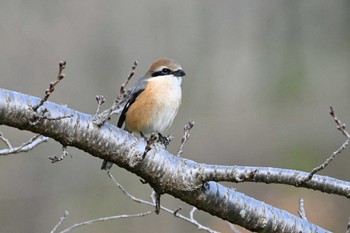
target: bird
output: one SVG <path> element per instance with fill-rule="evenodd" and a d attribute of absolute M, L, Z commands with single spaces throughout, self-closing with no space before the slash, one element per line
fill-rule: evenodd
<path fill-rule="evenodd" d="M 125 130 L 131 133 L 136 133 L 142 135 L 140 136 L 148 137 L 153 133 L 158 133 L 160 137 L 169 129 L 177 113 L 181 103 L 182 93 L 182 78 L 186 76 L 186 75 L 181 66 L 175 60 L 168 58 L 162 58 L 153 62 L 146 73 L 137 82 L 131 92 L 131 94 L 124 107 L 117 123 L 117 127 L 122 128 L 123 124 Z M 101 169 L 104 170 L 108 170 L 112 167 L 113 163 L 106 160 L 104 160 Z"/>

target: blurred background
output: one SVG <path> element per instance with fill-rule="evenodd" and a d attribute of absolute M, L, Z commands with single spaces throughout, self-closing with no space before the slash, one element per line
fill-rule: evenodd
<path fill-rule="evenodd" d="M 340 119 L 350 125 L 350 1 L 344 1 L 182 1 L 163 1 L 159 0 L 139 1 L 63 1 L 17 1 L 1 0 L 0 5 L 0 87 L 41 97 L 51 81 L 56 78 L 59 60 L 67 60 L 66 76 L 49 99 L 82 112 L 94 114 L 96 106 L 95 95 L 104 95 L 107 100 L 104 109 L 110 106 L 121 84 L 127 76 L 134 59 L 140 62 L 130 88 L 154 60 L 161 57 L 172 57 L 182 65 L 187 74 L 183 82 L 183 103 L 170 131 L 175 137 L 169 149 L 174 154 L 179 148 L 184 125 L 191 120 L 197 122 L 184 149 L 184 157 L 200 162 L 216 164 L 278 167 L 308 171 L 320 164 L 345 141 L 344 136 L 336 130 L 335 124 L 329 113 L 329 105 L 333 106 Z M 113 215 L 138 213 L 154 209 L 134 203 L 122 194 L 100 168 L 102 161 L 74 148 L 69 148 L 70 157 L 52 165 L 47 157 L 62 154 L 60 143 L 51 141 L 28 153 L 0 157 L 0 232 L 50 232 L 66 209 L 71 213 L 59 230 L 78 222 Z M 225 184 L 262 201 L 297 215 L 299 198 L 304 198 L 307 217 L 314 223 L 334 232 L 344 232 L 350 215 L 350 202 L 347 198 L 289 186 L 248 183 L 242 184 Z M 94 224 L 77 229 L 73 232 L 199 232 L 194 226 L 163 212 L 158 217 L 154 214 L 142 218 L 118 220 Z M 112 173 L 127 190 L 136 196 L 149 200 L 151 188 L 140 183 L 138 177 L 114 165 Z M 320 174 L 350 181 L 350 147 Z M 196 217 L 199 222 L 220 232 L 231 232 L 226 222 L 198 210 Z M 31 133 L 1 126 L 0 129 L 15 147 L 32 137 Z M 170 208 L 184 208 L 180 213 L 187 215 L 191 208 L 181 201 L 166 195 L 162 198 L 162 204 Z"/>

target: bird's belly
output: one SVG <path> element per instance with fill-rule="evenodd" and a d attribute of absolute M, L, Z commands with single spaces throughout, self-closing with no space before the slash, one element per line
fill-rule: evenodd
<path fill-rule="evenodd" d="M 153 131 L 156 131 L 162 134 L 170 127 L 178 111 L 179 106 L 180 104 L 180 100 L 176 101 L 174 101 L 170 106 L 170 103 L 159 107 L 159 110 L 154 114 L 153 119 L 153 126 L 152 124 Z"/>
<path fill-rule="evenodd" d="M 126 128 L 131 132 L 142 132 L 145 136 L 149 136 L 152 132 L 158 132 L 162 134 L 170 127 L 178 111 L 181 101 L 181 86 L 168 89 L 165 91 L 149 92 L 147 92 L 151 94 L 148 97 L 146 93 L 141 93 L 139 100 L 136 100 L 134 106 L 131 106 L 127 113 L 126 122 Z"/>

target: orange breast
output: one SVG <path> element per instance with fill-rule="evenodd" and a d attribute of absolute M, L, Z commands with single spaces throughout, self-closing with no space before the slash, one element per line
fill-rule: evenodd
<path fill-rule="evenodd" d="M 181 98 L 181 89 L 180 85 L 176 85 L 168 78 L 164 78 L 162 79 L 150 80 L 146 88 L 138 97 L 135 102 L 131 105 L 126 114 L 126 121 L 125 119 L 126 129 L 130 132 L 142 132 L 146 136 L 155 131 L 162 133 L 170 126 L 177 112 Z"/>
<path fill-rule="evenodd" d="M 128 131 L 133 132 L 142 132 L 146 134 L 149 132 L 143 132 L 146 131 L 151 130 L 151 121 L 153 116 L 153 112 L 156 107 L 157 103 L 156 99 L 157 95 L 157 91 L 154 85 L 148 84 L 146 90 L 141 93 L 133 104 L 131 105 L 126 114 L 126 127 Z"/>

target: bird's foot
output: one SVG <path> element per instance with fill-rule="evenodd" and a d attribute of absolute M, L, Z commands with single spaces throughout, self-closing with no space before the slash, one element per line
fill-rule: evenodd
<path fill-rule="evenodd" d="M 159 142 L 164 145 L 165 148 L 167 148 L 167 147 L 174 138 L 172 135 L 166 136 L 164 136 L 160 133 L 158 133 L 158 142 Z"/>

